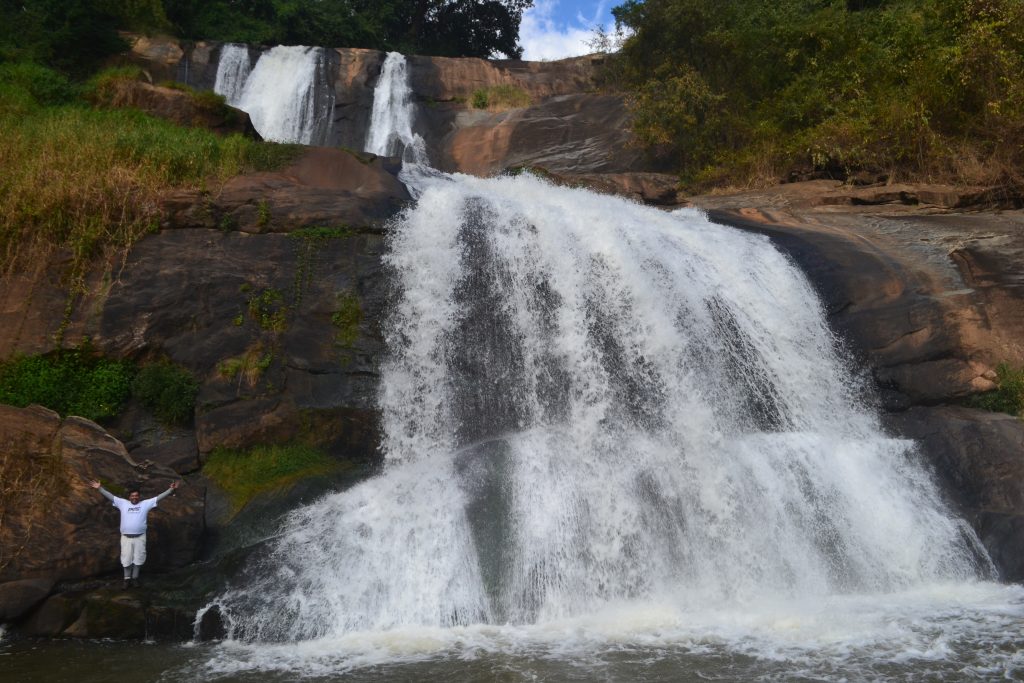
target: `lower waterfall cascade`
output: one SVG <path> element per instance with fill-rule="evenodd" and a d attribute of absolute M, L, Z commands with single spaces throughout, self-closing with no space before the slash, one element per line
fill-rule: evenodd
<path fill-rule="evenodd" d="M 398 291 L 387 327 L 388 357 L 383 367 L 380 394 L 386 463 L 380 476 L 290 513 L 265 558 L 249 565 L 237 586 L 217 599 L 237 643 L 304 643 L 336 653 L 378 638 L 438 639 L 446 648 L 467 638 L 466 630 L 495 628 L 507 639 L 522 629 L 559 630 L 571 639 L 581 623 L 618 614 L 617 639 L 635 627 L 643 640 L 645 618 L 684 624 L 792 606 L 895 603 L 932 592 L 981 590 L 993 570 L 971 528 L 948 511 L 910 442 L 889 438 L 857 397 L 859 393 L 807 279 L 765 239 L 711 223 L 697 211 L 666 212 L 524 176 L 503 178 L 431 177 L 417 200 L 393 225 L 388 262 Z"/>
<path fill-rule="evenodd" d="M 1011 625 L 1024 623 L 1024 588 L 993 583 L 994 569 L 974 531 L 948 508 L 913 443 L 886 435 L 804 275 L 765 238 L 714 224 L 696 209 L 667 212 L 575 188 L 558 187 L 529 174 L 484 179 L 430 170 L 417 135 L 404 57 L 389 54 L 377 88 L 367 151 L 404 155 L 402 175 L 416 201 L 390 223 L 386 263 L 392 285 L 379 392 L 384 464 L 379 475 L 289 513 L 261 552 L 213 603 L 227 624 L 228 638 L 200 673 L 207 676 L 272 671 L 319 676 L 405 662 L 470 661 L 493 654 L 525 661 L 522 680 L 536 680 L 535 661 L 601 662 L 629 651 L 645 662 L 691 657 L 789 664 L 782 679 L 799 670 L 811 678 L 876 679 L 909 661 L 916 673 L 952 678 L 1021 675 L 1024 658 Z M 659 680 L 682 680 L 674 673 L 693 666 L 685 661 Z M 966 666 L 957 661 L 964 651 L 980 653 Z"/>

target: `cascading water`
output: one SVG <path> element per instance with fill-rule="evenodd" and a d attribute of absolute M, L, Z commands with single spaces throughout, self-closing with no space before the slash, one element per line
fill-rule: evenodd
<path fill-rule="evenodd" d="M 579 190 L 554 187 L 530 176 L 486 180 L 457 176 L 427 182 L 416 204 L 395 221 L 388 258 L 398 292 L 387 328 L 389 356 L 383 368 L 381 394 L 386 465 L 382 475 L 291 513 L 266 559 L 251 565 L 240 586 L 219 598 L 235 641 L 254 642 L 296 668 L 304 658 L 360 658 L 375 647 L 382 659 L 467 648 L 514 650 L 557 639 L 672 644 L 711 636 L 749 648 L 757 638 L 771 640 L 779 622 L 796 621 L 800 635 L 815 643 L 830 618 L 878 641 L 929 637 L 909 626 L 905 633 L 891 626 L 930 600 L 961 602 L 974 585 L 988 586 L 983 600 L 1006 600 L 996 584 L 975 584 L 992 570 L 971 529 L 949 513 L 917 459 L 912 443 L 888 438 L 862 404 L 807 280 L 765 239 L 715 225 L 693 210 L 671 214 Z M 302 643 L 300 649 L 272 650 L 273 642 Z"/>
<path fill-rule="evenodd" d="M 386 57 L 375 91 L 370 124 L 364 150 L 382 156 L 400 156 L 407 162 L 415 164 L 428 164 L 424 140 L 412 130 L 415 112 L 408 83 L 407 64 L 405 57 L 398 52 L 390 52 Z"/>
<path fill-rule="evenodd" d="M 233 104 L 248 113 L 256 130 L 267 140 L 308 144 L 323 144 L 329 136 L 334 100 L 334 94 L 326 73 L 327 67 L 326 52 L 321 48 L 297 46 L 276 46 L 260 56 Z M 226 45 L 218 70 L 218 83 L 223 69 L 225 83 L 230 81 L 229 71 L 232 67 L 235 51 L 227 51 Z M 233 60 L 225 63 L 225 57 Z M 231 86 L 237 89 L 237 82 Z"/>
<path fill-rule="evenodd" d="M 290 513 L 263 559 L 250 563 L 234 588 L 215 601 L 229 622 L 229 640 L 202 675 L 273 669 L 319 675 L 386 664 L 414 666 L 413 678 L 458 678 L 466 661 L 499 652 L 501 675 L 521 667 L 519 678 L 536 681 L 539 665 L 554 679 L 580 678 L 580 667 L 609 666 L 619 679 L 681 680 L 707 670 L 720 677 L 880 677 L 932 671 L 937 677 L 1021 673 L 1024 661 L 1014 629 L 1022 623 L 1024 590 L 984 582 L 993 569 L 971 529 L 947 510 L 910 442 L 888 438 L 865 406 L 806 279 L 765 239 L 712 224 L 696 211 L 667 213 L 580 190 L 555 187 L 529 175 L 485 180 L 440 174 L 420 164 L 408 164 L 401 175 L 418 201 L 393 223 L 387 264 L 395 282 L 380 389 L 385 467 L 379 476 Z M 409 156 L 412 112 L 401 55 L 389 55 L 376 95 L 368 150 Z M 573 661 L 568 672 L 547 661 Z"/>
<path fill-rule="evenodd" d="M 224 96 L 228 104 L 237 107 L 242 97 L 246 82 L 252 69 L 248 46 L 228 43 L 222 46 L 214 88 L 214 92 Z"/>

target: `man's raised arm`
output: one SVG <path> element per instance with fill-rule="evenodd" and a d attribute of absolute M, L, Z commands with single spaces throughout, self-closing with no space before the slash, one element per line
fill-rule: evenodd
<path fill-rule="evenodd" d="M 154 498 L 158 502 L 162 500 L 173 493 L 175 489 L 177 489 L 179 485 L 179 481 L 172 481 L 169 486 L 169 488 Z"/>
<path fill-rule="evenodd" d="M 95 480 L 91 480 L 89 483 L 91 487 L 98 490 L 101 494 L 112 502 L 116 502 L 118 498 L 108 491 L 102 487 L 101 481 Z"/>

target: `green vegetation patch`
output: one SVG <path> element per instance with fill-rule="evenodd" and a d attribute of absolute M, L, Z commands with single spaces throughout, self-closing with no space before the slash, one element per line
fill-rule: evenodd
<path fill-rule="evenodd" d="M 295 158 L 301 146 L 258 142 L 237 134 L 224 137 L 207 130 L 181 127 L 133 110 L 97 110 L 80 101 L 52 104 L 65 98 L 59 75 L 38 67 L 13 70 L 20 77 L 0 82 L 0 167 L 19 170 L 5 175 L 0 185 L 0 276 L 42 260 L 58 249 L 68 249 L 72 255 L 70 280 L 72 292 L 82 287 L 86 262 L 110 248 L 125 249 L 160 224 L 160 199 L 173 188 L 200 188 L 244 172 L 277 168 Z M 112 82 L 127 75 L 115 71 L 102 78 Z"/>
<path fill-rule="evenodd" d="M 115 416 L 129 396 L 134 368 L 130 362 L 106 359 L 96 355 L 87 347 L 40 356 L 19 356 L 0 364 L 0 403 L 22 407 L 38 403 L 65 416 L 76 415 L 96 421 Z"/>
<path fill-rule="evenodd" d="M 479 109 L 486 109 L 500 111 L 528 106 L 532 103 L 530 95 L 523 88 L 510 84 L 502 84 L 478 89 L 473 92 L 470 100 L 473 107 Z"/>
<path fill-rule="evenodd" d="M 138 372 L 132 383 L 132 394 L 162 422 L 167 425 L 187 425 L 192 421 L 199 384 L 188 370 L 165 360 L 143 366 Z"/>
<path fill-rule="evenodd" d="M 272 332 L 283 332 L 287 326 L 288 307 L 284 304 L 284 296 L 279 290 L 272 288 L 266 288 L 248 299 L 247 306 L 250 316 L 261 329 Z"/>
<path fill-rule="evenodd" d="M 773 183 L 792 172 L 797 177 L 860 177 L 1022 185 L 1024 166 L 1024 79 L 1024 3 L 1019 0 L 778 0 L 770 3 L 759 0 L 629 0 L 613 10 L 619 26 L 629 35 L 619 53 L 608 58 L 610 82 L 618 82 L 630 96 L 637 138 L 655 154 L 674 164 L 691 187 Z"/>
<path fill-rule="evenodd" d="M 354 292 L 348 291 L 337 296 L 336 302 L 337 310 L 332 314 L 331 321 L 335 331 L 334 337 L 337 345 L 350 350 L 354 345 L 358 338 L 363 315 L 358 297 Z"/>
<path fill-rule="evenodd" d="M 322 451 L 303 445 L 291 444 L 258 446 L 245 451 L 220 448 L 214 450 L 203 468 L 203 473 L 228 493 L 234 512 L 239 511 L 254 498 L 261 493 L 285 488 L 304 478 L 328 475 L 341 469 L 341 464 Z"/>
<path fill-rule="evenodd" d="M 1016 369 L 1008 363 L 1001 363 L 996 367 L 997 377 L 996 382 L 997 386 L 996 390 L 972 397 L 968 403 L 971 407 L 998 412 L 1002 412 L 1024 418 L 1024 365 Z"/>

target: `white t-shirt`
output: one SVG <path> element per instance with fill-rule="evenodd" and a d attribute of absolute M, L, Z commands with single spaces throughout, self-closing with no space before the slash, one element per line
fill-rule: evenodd
<path fill-rule="evenodd" d="M 112 502 L 114 507 L 118 508 L 121 514 L 120 523 L 120 533 L 127 535 L 135 535 L 145 533 L 147 528 L 147 514 L 158 505 L 159 499 L 156 497 L 144 500 L 134 505 L 128 500 L 115 497 Z"/>

